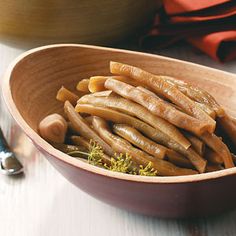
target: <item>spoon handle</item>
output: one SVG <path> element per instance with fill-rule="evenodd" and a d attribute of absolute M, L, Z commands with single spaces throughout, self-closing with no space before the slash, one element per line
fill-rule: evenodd
<path fill-rule="evenodd" d="M 5 138 L 1 129 L 0 127 L 0 172 L 7 175 L 13 175 L 21 173 L 23 171 L 23 167 L 22 165 L 15 156 L 13 152 L 11 151 L 9 146 Z"/>

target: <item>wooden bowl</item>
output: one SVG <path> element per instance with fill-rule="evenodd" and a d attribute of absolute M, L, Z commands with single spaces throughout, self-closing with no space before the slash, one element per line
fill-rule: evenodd
<path fill-rule="evenodd" d="M 55 149 L 37 134 L 37 127 L 40 120 L 45 116 L 53 112 L 62 112 L 62 104 L 55 99 L 56 92 L 62 84 L 71 89 L 81 79 L 94 75 L 109 74 L 109 61 L 113 60 L 138 66 L 156 74 L 164 74 L 177 77 L 200 86 L 213 94 L 216 98 L 232 115 L 236 116 L 236 75 L 198 65 L 187 62 L 159 56 L 122 50 L 82 45 L 64 44 L 66 45 L 55 45 L 42 47 L 31 50 L 23 54 L 12 63 L 4 76 L 2 90 L 4 99 L 11 114 L 21 128 L 58 171 L 74 184 L 87 193 L 103 201 L 115 206 L 143 214 L 164 217 L 175 217 L 204 216 L 221 212 L 225 210 L 233 209 L 236 205 L 236 168 L 190 176 L 168 177 L 147 177 L 130 175 L 108 171 L 88 164 L 73 158 Z"/>
<path fill-rule="evenodd" d="M 67 42 L 72 43 L 84 43 L 108 45 L 118 42 L 130 36 L 151 22 L 156 10 L 160 5 L 161 1 L 153 0 L 125 0 L 121 1 L 113 0 L 46 0 L 48 1 L 34 0 L 30 1 L 26 0 L 0 0 L 1 11 L 0 12 L 0 38 L 13 42 L 25 42 L 40 45 L 51 43 Z"/>

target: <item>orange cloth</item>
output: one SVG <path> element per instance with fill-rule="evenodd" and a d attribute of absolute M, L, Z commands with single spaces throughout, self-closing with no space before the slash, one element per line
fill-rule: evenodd
<path fill-rule="evenodd" d="M 236 58 L 236 1 L 224 0 L 200 0 L 196 1 L 188 0 L 163 0 L 164 7 L 157 14 L 151 30 L 141 40 L 142 45 L 147 48 L 159 48 L 168 46 L 179 40 L 183 39 L 204 52 L 216 60 L 221 61 L 228 61 Z"/>
<path fill-rule="evenodd" d="M 230 31 L 224 31 L 207 34 L 203 36 L 188 38 L 187 41 L 191 43 L 193 45 L 206 53 L 216 60 L 224 61 L 224 62 L 232 60 L 236 58 L 236 30 L 232 30 Z"/>
<path fill-rule="evenodd" d="M 210 7 L 214 7 L 225 3 L 228 2 L 230 2 L 230 0 L 199 0 L 195 1 L 191 0 L 164 0 L 164 6 L 168 15 L 180 14 L 183 13 L 197 11 L 205 9 L 209 9 Z"/>

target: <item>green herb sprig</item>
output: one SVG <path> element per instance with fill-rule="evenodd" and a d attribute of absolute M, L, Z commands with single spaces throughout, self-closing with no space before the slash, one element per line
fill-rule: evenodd
<path fill-rule="evenodd" d="M 152 163 L 150 162 L 149 161 L 148 166 L 147 164 L 144 168 L 141 164 L 139 170 L 139 175 L 144 176 L 157 176 L 157 170 L 154 169 Z"/>
<path fill-rule="evenodd" d="M 105 164 L 105 168 L 111 171 L 119 172 L 124 173 L 130 173 L 130 170 L 132 166 L 132 161 L 131 157 L 126 153 L 124 156 L 121 152 L 119 155 L 115 154 L 115 157 L 111 157 L 111 161 L 110 166 L 109 166 Z"/>
<path fill-rule="evenodd" d="M 90 141 L 90 145 L 89 149 L 88 160 L 89 164 L 90 164 L 101 167 L 103 166 L 102 157 L 104 154 L 102 147 L 98 145 L 95 141 L 91 140 Z"/>
<path fill-rule="evenodd" d="M 75 151 L 69 152 L 67 154 L 76 158 L 76 157 L 81 158 L 81 157 L 86 158 L 89 164 L 100 167 L 104 168 L 111 171 L 124 173 L 136 175 L 147 176 L 155 176 L 157 175 L 157 171 L 153 168 L 152 163 L 150 162 L 145 166 L 140 165 L 139 168 L 133 167 L 135 166 L 132 160 L 132 158 L 128 153 L 124 154 L 120 153 L 119 154 L 115 154 L 113 158 L 111 156 L 110 165 L 104 164 L 102 160 L 104 153 L 102 147 L 92 140 L 90 140 L 90 144 L 88 152 L 79 151 Z"/>

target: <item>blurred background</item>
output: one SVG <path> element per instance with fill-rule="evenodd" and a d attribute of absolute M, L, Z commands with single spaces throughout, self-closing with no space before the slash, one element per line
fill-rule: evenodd
<path fill-rule="evenodd" d="M 236 2 L 229 0 L 204 0 L 199 1 L 179 0 L 127 0 L 123 1 L 109 0 L 33 0 L 0 0 L 1 7 L 0 16 L 0 39 L 3 43 L 20 48 L 28 48 L 47 44 L 58 43 L 81 43 L 117 47 L 157 53 L 170 55 L 169 54 L 169 49 L 187 47 L 187 49 L 197 54 L 202 53 L 206 54 L 214 60 L 220 62 L 225 62 L 234 60 L 236 56 Z"/>

